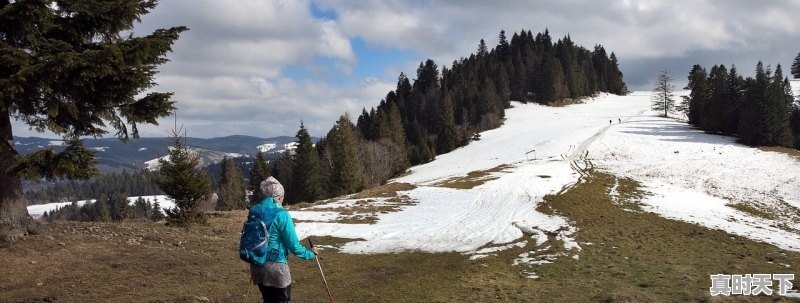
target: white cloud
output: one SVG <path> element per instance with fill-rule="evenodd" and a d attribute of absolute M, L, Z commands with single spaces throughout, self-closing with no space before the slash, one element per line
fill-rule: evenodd
<path fill-rule="evenodd" d="M 434 59 L 440 67 L 475 51 L 478 41 L 483 38 L 490 47 L 496 45 L 498 32 L 504 28 L 509 35 L 524 28 L 537 32 L 549 28 L 555 40 L 569 33 L 576 43 L 590 47 L 600 43 L 619 57 L 626 81 L 632 89 L 647 89 L 658 70 L 668 67 L 679 80 L 693 64 L 737 63 L 741 72 L 748 73 L 757 60 L 787 65 L 796 53 L 800 33 L 793 17 L 800 8 L 800 1 L 763 2 L 742 0 L 721 1 L 701 0 L 630 0 L 608 1 L 569 0 L 555 2 L 540 0 L 485 1 L 481 0 L 431 1 L 263 0 L 165 0 L 134 29 L 136 34 L 146 34 L 157 28 L 185 25 L 192 29 L 181 36 L 157 78 L 157 90 L 175 92 L 180 118 L 196 136 L 204 137 L 237 134 L 267 135 L 294 134 L 301 118 L 315 135 L 322 135 L 344 110 L 356 116 L 362 107 L 373 107 L 392 87 L 397 73 L 404 72 L 413 78 L 417 64 L 428 57 Z M 343 86 L 340 78 L 355 74 L 359 59 L 350 42 L 355 38 L 363 39 L 367 45 L 394 50 L 400 49 L 414 55 L 386 65 L 393 76 L 375 75 L 378 79 L 361 79 L 360 83 Z M 325 10 L 335 11 L 336 18 L 314 18 L 309 8 L 310 1 Z M 305 79 L 291 79 L 285 74 L 288 66 L 300 66 L 310 75 Z M 144 135 L 163 136 L 163 129 L 144 126 Z M 15 134 L 33 134 L 16 122 Z M 326 64 L 319 64 L 319 58 L 326 58 Z"/>
<path fill-rule="evenodd" d="M 264 137 L 295 134 L 302 119 L 312 135 L 317 136 L 325 135 L 338 117 L 348 111 L 354 119 L 360 114 L 362 108 L 375 106 L 382 97 L 393 88 L 394 84 L 370 78 L 351 86 L 336 86 L 326 83 L 310 81 L 297 81 L 286 78 L 271 80 L 263 78 L 252 78 L 248 79 L 224 77 L 195 79 L 188 77 L 169 77 L 158 80 L 163 84 L 179 88 L 175 95 L 192 102 L 178 100 L 178 116 L 181 123 L 198 136 L 209 137 L 243 134 Z M 142 128 L 143 136 L 161 136 L 173 126 L 171 118 L 161 120 L 163 127 L 155 127 L 149 126 Z"/>

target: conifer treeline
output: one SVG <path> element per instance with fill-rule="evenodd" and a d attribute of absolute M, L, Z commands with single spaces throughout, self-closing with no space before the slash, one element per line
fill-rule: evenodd
<path fill-rule="evenodd" d="M 781 66 L 777 65 L 774 72 L 767 66 L 766 70 L 760 61 L 756 67 L 755 77 L 744 78 L 736 72 L 735 65 L 729 70 L 723 65 L 714 65 L 708 73 L 701 65 L 694 65 L 689 75 L 687 89 L 691 90 L 690 96 L 684 97 L 688 105 L 688 122 L 708 132 L 738 136 L 745 144 L 757 146 L 780 146 L 800 148 L 800 142 L 795 139 L 800 138 L 800 111 L 794 102 L 788 78 L 784 78 Z"/>
<path fill-rule="evenodd" d="M 108 197 L 116 193 L 127 193 L 134 196 L 158 195 L 162 193 L 153 182 L 155 174 L 146 170 L 135 172 L 124 171 L 120 173 L 114 173 L 105 175 L 88 181 L 70 180 L 59 181 L 51 187 L 34 191 L 27 191 L 25 194 L 29 204 L 38 204 L 65 201 L 70 201 L 94 199 L 100 196 L 104 196 Z"/>
<path fill-rule="evenodd" d="M 141 218 L 156 221 L 164 219 L 165 217 L 161 210 L 160 203 L 156 200 L 152 202 L 148 199 L 140 197 L 131 205 L 128 202 L 126 194 L 116 192 L 109 196 L 101 196 L 92 203 L 86 203 L 80 206 L 75 202 L 69 205 L 43 213 L 43 219 L 52 220 L 86 221 L 105 222 L 121 222 L 125 220 Z"/>
<path fill-rule="evenodd" d="M 309 201 L 356 192 L 364 188 L 382 184 L 392 177 L 402 173 L 410 166 L 430 162 L 438 155 L 468 144 L 476 133 L 500 126 L 511 100 L 543 103 L 570 98 L 578 98 L 600 92 L 624 94 L 627 90 L 614 53 L 609 54 L 599 45 L 592 50 L 578 46 L 567 36 L 553 43 L 548 31 L 534 36 L 531 31 L 521 30 L 508 40 L 504 31 L 500 31 L 498 45 L 490 50 L 482 39 L 475 54 L 453 62 L 450 68 L 444 67 L 440 70 L 437 64 L 430 59 L 419 64 L 414 81 L 401 72 L 395 89 L 389 92 L 376 108 L 363 109 L 354 126 L 347 114 L 341 116 L 332 129 L 314 146 L 302 124 L 297 136 L 299 144 L 296 154 L 286 153 L 273 164 L 273 172 L 287 190 L 287 203 Z"/>

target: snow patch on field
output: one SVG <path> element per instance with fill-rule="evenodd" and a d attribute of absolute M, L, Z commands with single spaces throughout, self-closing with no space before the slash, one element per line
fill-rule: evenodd
<path fill-rule="evenodd" d="M 34 218 L 41 218 L 45 212 L 59 209 L 71 204 L 73 202 L 56 202 L 52 203 L 32 205 L 27 207 L 29 214 Z M 176 206 L 173 200 L 164 195 L 151 195 L 147 196 L 137 196 L 127 197 L 128 203 L 132 206 L 139 197 L 148 200 L 152 203 L 158 202 L 162 212 L 166 209 L 175 208 Z M 87 203 L 91 204 L 97 201 L 95 198 L 90 200 L 81 200 L 76 202 L 77 206 L 81 207 Z"/>
<path fill-rule="evenodd" d="M 297 220 L 322 222 L 327 221 L 334 221 L 338 219 L 340 215 L 338 212 L 322 211 L 290 211 L 290 214 L 293 219 Z"/>
<path fill-rule="evenodd" d="M 593 163 L 602 170 L 640 182 L 650 194 L 641 201 L 643 208 L 669 218 L 690 222 L 775 245 L 782 248 L 800 251 L 799 219 L 800 209 L 800 162 L 788 155 L 776 152 L 769 152 L 736 143 L 735 138 L 708 134 L 693 128 L 685 123 L 653 116 L 642 116 L 612 128 L 592 146 L 590 156 Z M 747 212 L 730 207 L 736 203 L 754 211 Z"/>
<path fill-rule="evenodd" d="M 458 252 L 475 256 L 488 246 L 498 249 L 508 249 L 520 243 L 535 243 L 537 248 L 548 243 L 564 255 L 579 253 L 580 247 L 574 238 L 575 229 L 566 218 L 535 211 L 544 196 L 558 192 L 578 181 L 581 175 L 574 170 L 571 161 L 576 158 L 582 142 L 591 139 L 600 131 L 619 120 L 634 116 L 649 106 L 649 96 L 625 97 L 602 95 L 583 104 L 560 107 L 549 107 L 532 104 L 513 103 L 514 108 L 507 110 L 505 125 L 497 129 L 483 132 L 481 139 L 447 154 L 439 155 L 435 161 L 411 169 L 411 173 L 394 181 L 414 184 L 418 188 L 397 194 L 406 195 L 417 204 L 399 210 L 379 215 L 376 224 L 344 224 L 325 222 L 304 222 L 297 225 L 299 236 L 329 236 L 356 239 L 341 246 L 342 252 L 358 254 L 389 253 L 403 251 Z M 471 189 L 454 189 L 434 186 L 444 181 L 465 176 L 470 172 L 491 169 L 506 164 L 508 169 L 492 174 L 497 178 Z M 308 208 L 325 209 L 340 207 L 344 210 L 355 205 L 355 201 L 345 200 Z M 532 256 L 545 253 L 536 249 L 528 254 Z"/>

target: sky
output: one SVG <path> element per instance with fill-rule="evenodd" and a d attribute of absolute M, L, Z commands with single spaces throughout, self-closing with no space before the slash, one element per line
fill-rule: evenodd
<path fill-rule="evenodd" d="M 800 27 L 794 17 L 800 9 L 800 0 L 770 1 L 731 0 L 644 0 L 590 1 L 572 0 L 550 1 L 528 0 L 492 1 L 479 0 L 425 1 L 364 0 L 164 0 L 133 29 L 134 35 L 145 35 L 156 29 L 184 25 L 191 29 L 181 35 L 155 79 L 158 84 L 153 90 L 172 92 L 177 103 L 177 120 L 192 136 L 205 138 L 238 135 L 265 137 L 296 134 L 302 121 L 312 136 L 324 136 L 338 117 L 346 112 L 355 120 L 363 108 L 375 107 L 395 85 L 401 71 L 413 79 L 419 62 L 431 58 L 441 67 L 474 53 L 481 38 L 494 48 L 500 29 L 510 34 L 525 29 L 537 33 L 548 29 L 555 40 L 568 34 L 573 41 L 588 48 L 600 44 L 617 55 L 625 80 L 630 90 L 651 90 L 660 70 L 667 69 L 680 89 L 692 65 L 735 64 L 741 74 L 750 75 L 759 59 L 766 64 L 781 64 L 788 76 L 788 67 L 800 50 Z M 142 137 L 165 136 L 173 125 L 174 117 L 160 119 L 160 126 L 142 125 L 140 130 Z M 15 136 L 54 136 L 31 130 L 21 122 L 14 122 Z"/>

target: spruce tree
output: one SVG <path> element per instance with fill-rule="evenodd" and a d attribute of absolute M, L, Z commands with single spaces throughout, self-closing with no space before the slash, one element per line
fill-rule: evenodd
<path fill-rule="evenodd" d="M 363 176 L 363 168 L 357 158 L 357 149 L 358 139 L 355 127 L 350 120 L 349 115 L 345 114 L 339 118 L 327 137 L 328 141 L 327 143 L 332 153 L 333 168 L 331 173 L 332 191 L 333 196 L 337 196 L 357 192 L 364 188 L 365 182 Z"/>
<path fill-rule="evenodd" d="M 260 183 L 270 176 L 269 166 L 266 161 L 263 153 L 259 150 L 254 161 L 254 165 L 250 172 L 249 185 L 249 190 L 253 192 L 250 202 L 252 203 L 258 202 L 264 199 L 264 194 L 261 190 Z"/>
<path fill-rule="evenodd" d="M 675 105 L 674 86 L 672 83 L 672 79 L 669 75 L 667 70 L 665 69 L 660 73 L 654 89 L 654 93 L 652 97 L 652 110 L 659 112 L 663 112 L 663 117 L 668 117 L 668 113 L 674 110 Z"/>
<path fill-rule="evenodd" d="M 793 61 L 791 68 L 791 73 L 793 77 L 793 78 L 797 79 L 800 78 L 800 53 L 798 53 L 798 54 Z"/>
<path fill-rule="evenodd" d="M 145 36 L 134 36 L 132 29 L 140 18 L 156 7 L 156 1 L 146 0 L 76 1 L 54 0 L 36 1 L 0 1 L 0 44 L 2 44 L 0 78 L 0 189 L 0 240 L 23 236 L 32 227 L 22 190 L 20 176 L 35 179 L 42 177 L 50 179 L 86 179 L 96 175 L 95 154 L 82 146 L 79 138 L 89 136 L 102 136 L 111 128 L 119 139 L 138 138 L 138 125 L 143 124 L 157 124 L 156 118 L 168 116 L 174 106 L 169 93 L 147 92 L 153 85 L 157 67 L 167 61 L 166 55 L 185 27 L 158 29 Z M 69 145 L 61 152 L 48 148 L 26 155 L 20 155 L 14 148 L 11 117 L 39 131 L 46 130 L 63 137 Z"/>
<path fill-rule="evenodd" d="M 292 156 L 290 150 L 285 150 L 281 155 L 274 163 L 271 169 L 273 173 L 275 178 L 281 183 L 284 188 L 285 192 L 285 201 L 292 201 L 294 195 L 293 186 L 294 179 L 293 175 L 292 162 Z"/>
<path fill-rule="evenodd" d="M 769 145 L 784 146 L 791 146 L 793 141 L 790 128 L 789 117 L 790 110 L 787 101 L 787 91 L 784 86 L 784 78 L 780 64 L 778 64 L 770 81 L 766 98 L 768 103 L 768 119 L 770 136 L 772 140 L 766 143 Z"/>
<path fill-rule="evenodd" d="M 155 222 L 162 220 L 165 218 L 164 213 L 162 212 L 160 204 L 157 199 L 153 202 L 152 212 L 150 215 L 150 219 Z"/>
<path fill-rule="evenodd" d="M 488 55 L 488 49 L 484 39 L 481 39 L 477 50 L 477 56 L 479 57 L 483 57 L 487 55 Z"/>
<path fill-rule="evenodd" d="M 318 154 L 311 140 L 311 137 L 301 121 L 300 128 L 296 134 L 297 142 L 297 147 L 292 158 L 292 169 L 295 180 L 292 185 L 294 187 L 292 199 L 288 203 L 305 202 L 313 202 L 322 197 L 323 189 L 320 179 L 319 167 L 320 165 Z"/>
<path fill-rule="evenodd" d="M 181 137 L 181 131 L 175 130 L 172 134 L 173 145 L 168 150 L 169 160 L 159 159 L 160 167 L 159 174 L 155 181 L 160 190 L 175 201 L 176 207 L 166 210 L 168 221 L 171 225 L 186 226 L 196 223 L 206 223 L 206 217 L 200 206 L 201 202 L 207 198 L 211 188 L 211 181 L 202 166 L 202 159 L 199 154 L 188 147 Z"/>
<path fill-rule="evenodd" d="M 103 197 L 96 199 L 96 202 L 94 203 L 97 215 L 96 216 L 95 221 L 104 222 L 111 222 L 111 216 L 109 208 L 108 201 Z"/>
<path fill-rule="evenodd" d="M 134 212 L 133 207 L 130 206 L 125 193 L 115 192 L 110 195 L 107 201 L 109 208 L 110 213 L 112 221 L 121 222 L 134 217 Z M 99 203 L 102 201 L 98 201 L 95 203 Z"/>
<path fill-rule="evenodd" d="M 437 131 L 437 138 L 436 140 L 438 153 L 445 153 L 449 152 L 455 148 L 457 143 L 457 136 L 451 94 L 448 89 L 444 89 L 442 96 L 441 106 L 439 107 Z"/>
<path fill-rule="evenodd" d="M 723 131 L 724 125 L 724 113 L 728 105 L 728 99 L 730 95 L 728 92 L 728 74 L 725 65 L 716 65 L 711 68 L 708 80 L 708 101 L 705 106 L 701 108 L 701 127 L 707 131 L 715 133 Z"/>
<path fill-rule="evenodd" d="M 408 158 L 407 151 L 406 134 L 403 126 L 402 119 L 398 106 L 394 103 L 389 105 L 389 111 L 386 118 L 386 125 L 385 130 L 381 131 L 381 137 L 390 139 L 397 147 L 397 153 L 393 154 L 394 158 L 395 170 L 392 174 L 399 174 L 405 172 L 408 167 L 410 167 L 410 162 Z"/>
<path fill-rule="evenodd" d="M 224 211 L 228 211 L 240 209 L 244 209 L 247 207 L 246 198 L 246 191 L 243 173 L 237 164 L 231 159 L 223 158 L 222 163 L 222 175 L 219 184 L 218 198 L 216 206 L 216 210 Z"/>
<path fill-rule="evenodd" d="M 744 85 L 744 93 L 740 108 L 738 128 L 737 133 L 744 143 L 751 145 L 765 145 L 769 139 L 769 131 L 767 130 L 768 108 L 765 96 L 769 82 L 769 75 L 765 70 L 762 62 L 757 62 L 755 78 L 747 78 Z"/>

